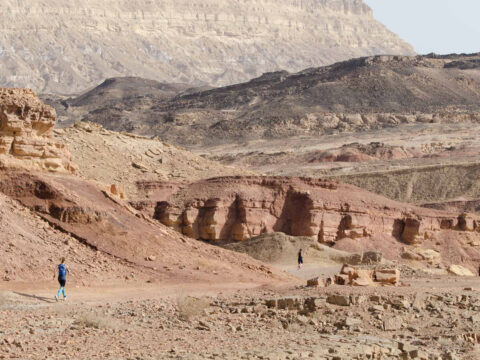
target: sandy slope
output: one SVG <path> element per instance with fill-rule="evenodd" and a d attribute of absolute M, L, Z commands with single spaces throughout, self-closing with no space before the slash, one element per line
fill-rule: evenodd
<path fill-rule="evenodd" d="M 145 195 L 140 193 L 137 184 L 141 182 L 172 181 L 180 183 L 218 176 L 247 174 L 252 172 L 237 166 L 228 166 L 206 159 L 176 146 L 165 143 L 156 139 L 124 133 L 109 131 L 94 123 L 79 123 L 72 127 L 55 130 L 55 137 L 67 145 L 73 156 L 73 160 L 79 167 L 78 173 L 86 179 L 94 180 L 105 185 L 118 184 L 125 189 L 127 197 L 133 200 L 138 200 Z"/>

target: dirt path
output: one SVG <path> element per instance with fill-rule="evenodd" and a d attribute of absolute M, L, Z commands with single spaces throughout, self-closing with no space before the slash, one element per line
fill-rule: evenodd
<path fill-rule="evenodd" d="M 480 323 L 476 319 L 478 311 L 480 282 L 479 278 L 431 277 L 405 279 L 406 287 L 362 288 L 335 285 L 327 288 L 313 289 L 302 288 L 293 284 L 277 288 L 250 283 L 178 283 L 112 282 L 105 286 L 82 287 L 72 278 L 67 289 L 68 301 L 56 303 L 53 297 L 58 289 L 55 281 L 34 283 L 0 282 L 0 359 L 130 359 L 152 360 L 175 359 L 195 360 L 208 359 L 262 359 L 279 360 L 308 358 L 321 359 L 365 359 L 365 354 L 384 354 L 383 359 L 402 359 L 407 354 L 398 347 L 407 348 L 409 352 L 423 354 L 428 358 L 443 359 L 452 358 L 478 360 L 478 346 L 474 334 L 480 333 Z M 295 309 L 266 308 L 266 299 L 293 298 L 300 300 L 315 298 L 317 309 L 306 314 Z M 333 267 L 320 268 L 307 264 L 298 272 L 295 266 L 286 266 L 285 270 L 302 278 L 306 278 L 323 270 L 325 275 L 333 271 Z M 352 299 L 348 306 L 341 306 L 328 299 L 333 295 L 335 300 Z M 449 352 L 458 357 L 446 357 Z"/>
<path fill-rule="evenodd" d="M 181 296 L 209 296 L 214 297 L 219 295 L 227 295 L 243 291 L 262 288 L 272 288 L 253 283 L 224 283 L 212 284 L 208 283 L 180 284 L 156 283 L 151 284 L 145 283 L 137 283 L 127 284 L 120 282 L 113 282 L 104 286 L 84 287 L 76 284 L 73 280 L 71 284 L 67 285 L 66 290 L 68 304 L 75 304 L 115 302 L 120 302 L 132 300 L 139 300 L 175 298 Z M 0 283 L 0 291 L 11 293 L 12 300 L 24 303 L 44 305 L 57 303 L 54 297 L 58 291 L 58 287 L 56 281 L 51 282 L 33 283 Z"/>
<path fill-rule="evenodd" d="M 289 265 L 279 266 L 280 269 L 290 274 L 303 280 L 311 279 L 315 277 L 326 278 L 338 274 L 341 269 L 342 265 L 338 265 L 322 266 L 314 264 L 304 264 L 300 270 L 298 270 L 296 265 Z"/>

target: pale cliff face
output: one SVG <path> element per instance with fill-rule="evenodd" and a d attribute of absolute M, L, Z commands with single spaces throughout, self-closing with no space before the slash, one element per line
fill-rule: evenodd
<path fill-rule="evenodd" d="M 3 0 L 0 4 L 0 83 L 4 86 L 29 86 L 39 91 L 72 92 L 83 90 L 109 77 L 131 75 L 171 82 L 206 83 L 213 85 L 224 85 L 247 80 L 264 72 L 281 69 L 296 71 L 313 66 L 318 66 L 352 57 L 379 53 L 412 54 L 413 48 L 390 32 L 373 18 L 370 8 L 360 0 L 309 0 L 305 1 L 287 0 L 155 0 L 30 0 L 26 2 Z"/>

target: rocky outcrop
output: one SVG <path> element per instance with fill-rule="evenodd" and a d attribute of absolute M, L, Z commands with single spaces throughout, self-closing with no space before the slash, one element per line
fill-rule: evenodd
<path fill-rule="evenodd" d="M 362 238 L 377 234 L 386 234 L 394 236 L 408 244 L 413 244 L 430 237 L 433 232 L 446 229 L 455 229 L 461 231 L 480 231 L 480 218 L 455 214 L 416 207 L 411 207 L 367 192 L 351 186 L 325 180 L 301 178 L 245 177 L 234 178 L 220 178 L 194 183 L 171 195 L 168 199 L 157 204 L 154 217 L 164 224 L 173 228 L 192 238 L 213 241 L 240 241 L 263 233 L 282 232 L 289 235 L 313 237 L 322 243 L 332 244 L 343 238 Z"/>
<path fill-rule="evenodd" d="M 389 268 L 371 270 L 359 269 L 354 267 L 349 264 L 344 264 L 339 274 L 337 274 L 332 278 L 326 279 L 325 284 L 334 283 L 339 285 L 362 286 L 392 285 L 397 286 L 400 284 L 400 272 L 397 268 L 387 269 Z"/>
<path fill-rule="evenodd" d="M 110 77 L 131 75 L 171 82 L 206 83 L 214 85 L 225 85 L 248 80 L 265 72 L 281 69 L 296 71 L 309 67 L 323 65 L 353 57 L 377 54 L 413 54 L 413 48 L 374 19 L 371 9 L 361 0 L 325 0 L 321 1 L 257 0 L 232 1 L 222 0 L 136 0 L 70 1 L 64 0 L 50 1 L 30 0 L 28 5 L 14 0 L 5 0 L 0 3 L 0 22 L 3 36 L 0 40 L 0 82 L 9 86 L 28 86 L 46 92 L 71 93 L 83 90 Z"/>
<path fill-rule="evenodd" d="M 0 162 L 3 167 L 7 166 L 20 167 L 58 172 L 75 172 L 75 167 L 72 162 L 71 155 L 62 143 L 52 138 L 52 130 L 55 124 L 56 114 L 54 109 L 42 103 L 33 91 L 28 89 L 16 89 L 0 88 Z"/>

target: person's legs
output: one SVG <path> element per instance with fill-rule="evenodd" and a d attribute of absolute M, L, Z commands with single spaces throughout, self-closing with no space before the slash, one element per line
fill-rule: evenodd
<path fill-rule="evenodd" d="M 57 301 L 63 293 L 63 298 L 66 299 L 65 287 L 66 283 L 66 279 L 59 278 L 58 280 L 60 285 L 60 290 L 59 288 L 58 292 L 56 296 Z"/>
<path fill-rule="evenodd" d="M 62 286 L 60 286 L 60 289 L 58 291 L 56 296 L 54 297 L 58 300 L 59 299 L 62 292 L 62 288 L 63 289 L 65 288 Z"/>

